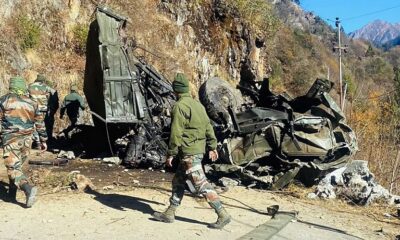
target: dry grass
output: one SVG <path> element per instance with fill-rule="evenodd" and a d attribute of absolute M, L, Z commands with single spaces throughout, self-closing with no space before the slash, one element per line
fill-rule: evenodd
<path fill-rule="evenodd" d="M 351 105 L 349 117 L 349 122 L 357 134 L 360 151 L 355 157 L 358 159 L 364 159 L 368 161 L 372 172 L 374 173 L 378 181 L 389 190 L 392 186 L 392 192 L 396 194 L 400 194 L 400 179 L 396 179 L 400 174 L 400 168 L 397 160 L 399 150 L 400 136 L 399 132 L 400 120 L 399 110 L 397 104 L 389 98 L 381 98 L 383 92 L 373 92 L 368 97 L 358 101 Z"/>

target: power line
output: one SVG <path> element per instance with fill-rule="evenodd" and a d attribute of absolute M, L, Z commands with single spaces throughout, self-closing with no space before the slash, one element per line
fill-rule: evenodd
<path fill-rule="evenodd" d="M 367 13 L 360 15 L 356 16 L 343 19 L 342 20 L 342 21 L 346 21 L 353 20 L 359 18 L 361 18 L 367 16 L 372 15 L 383 12 L 390 10 L 395 9 L 400 7 L 400 5 L 396 5 L 396 6 L 391 7 L 379 10 L 372 12 Z"/>

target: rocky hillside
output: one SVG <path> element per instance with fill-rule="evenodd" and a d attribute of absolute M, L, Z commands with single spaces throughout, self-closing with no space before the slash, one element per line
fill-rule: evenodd
<path fill-rule="evenodd" d="M 400 36 L 400 23 L 394 24 L 389 23 L 385 21 L 380 20 L 376 20 L 359 29 L 349 34 L 350 38 L 355 39 L 362 39 L 368 41 L 372 43 L 376 46 L 382 46 L 392 41 Z"/>
<path fill-rule="evenodd" d="M 142 56 L 150 63 L 155 65 L 159 71 L 171 78 L 176 70 L 184 70 L 193 80 L 193 84 L 197 86 L 211 76 L 218 75 L 232 82 L 257 80 L 272 72 L 277 84 L 283 89 L 290 85 L 293 75 L 304 72 L 304 66 L 294 67 L 289 66 L 301 57 L 310 57 L 309 50 L 303 48 L 303 41 L 314 42 L 313 38 L 302 33 L 314 21 L 314 16 L 304 14 L 297 4 L 285 0 L 268 3 L 262 0 L 251 1 L 223 0 L 180 1 L 164 0 L 160 1 L 152 0 L 136 1 L 119 0 L 115 1 L 101 1 L 130 18 L 129 34 L 144 48 L 156 54 L 155 56 L 138 48 L 136 54 Z M 81 82 L 85 62 L 84 48 L 88 25 L 92 19 L 94 9 L 98 2 L 78 0 L 60 1 L 36 1 L 19 0 L 7 2 L 0 7 L 0 17 L 5 20 L 0 23 L 0 27 L 4 33 L 0 38 L 1 49 L 0 56 L 2 79 L 3 85 L 12 74 L 23 74 L 30 82 L 38 72 L 47 74 L 50 80 L 63 91 L 72 82 Z M 303 81 L 309 82 L 319 74 L 326 72 L 326 66 L 309 73 Z M 279 27 L 284 22 L 298 27 L 297 40 L 292 36 L 294 32 L 288 27 Z M 288 12 L 291 17 L 284 17 L 285 13 L 281 11 L 276 14 L 274 4 L 281 9 L 293 9 Z M 291 42 L 280 41 L 280 35 Z M 2 94 L 5 88 L 1 87 Z M 285 45 L 289 44 L 289 50 Z"/>

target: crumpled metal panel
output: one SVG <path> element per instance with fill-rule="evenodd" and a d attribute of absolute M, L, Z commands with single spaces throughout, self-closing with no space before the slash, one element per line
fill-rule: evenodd
<path fill-rule="evenodd" d="M 284 136 L 283 141 L 281 147 L 283 153 L 289 156 L 295 157 L 296 156 L 313 156 L 322 157 L 326 155 L 328 151 L 334 148 L 336 144 L 331 125 L 329 120 L 325 118 L 312 116 L 304 116 L 304 115 L 294 120 L 294 130 L 295 128 L 294 136 L 299 144 L 300 148 L 297 148 L 291 136 L 287 135 Z"/>
<path fill-rule="evenodd" d="M 87 97 L 90 108 L 109 123 L 139 123 L 147 117 L 145 109 L 145 100 L 139 85 L 139 78 L 137 69 L 130 61 L 129 54 L 124 42 L 123 32 L 126 25 L 126 18 L 116 14 L 104 7 L 98 7 L 96 11 L 96 19 L 91 25 L 89 33 L 86 71 L 85 82 L 85 94 Z"/>
<path fill-rule="evenodd" d="M 344 114 L 328 93 L 333 84 L 327 80 L 317 79 L 306 95 L 291 100 L 280 95 L 275 95 L 268 90 L 265 96 L 259 91 L 246 89 L 247 92 L 258 94 L 254 98 L 264 102 L 255 103 L 263 107 L 247 106 L 246 110 L 238 112 L 230 111 L 230 117 L 234 128 L 226 134 L 220 151 L 224 164 L 212 164 L 214 171 L 221 175 L 237 176 L 244 180 L 254 181 L 270 188 L 278 189 L 282 188 L 292 181 L 297 175 L 305 175 L 312 182 L 323 172 L 341 167 L 346 164 L 357 150 L 357 141 L 354 133 L 351 128 L 346 125 Z M 229 89 L 223 90 L 219 89 L 221 93 L 233 91 Z M 315 175 L 303 174 L 305 169 Z M 236 167 L 227 167 L 227 162 Z M 214 109 L 218 113 L 219 108 Z"/>

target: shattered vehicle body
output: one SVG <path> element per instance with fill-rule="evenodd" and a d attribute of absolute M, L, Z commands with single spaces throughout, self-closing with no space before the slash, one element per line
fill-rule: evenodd
<path fill-rule="evenodd" d="M 295 178 L 307 174 L 306 180 L 313 183 L 314 178 L 345 165 L 358 148 L 354 132 L 346 125 L 344 115 L 329 94 L 334 84 L 327 80 L 317 79 L 306 95 L 292 99 L 285 95 L 277 95 L 270 92 L 268 78 L 260 83 L 241 85 L 236 90 L 227 81 L 214 77 L 205 82 L 199 90 L 200 99 L 213 123 L 219 144 L 218 149 L 220 157 L 217 163 L 204 165 L 206 172 L 217 177 L 226 176 L 233 177 L 244 183 L 255 184 L 268 188 L 282 188 Z M 133 55 L 134 42 L 126 37 L 127 19 L 102 6 L 96 9 L 96 19 L 91 23 L 87 45 L 87 58 L 84 89 L 96 126 L 100 131 L 105 131 L 111 153 L 117 150 L 124 164 L 133 167 L 149 167 L 158 168 L 162 167 L 167 150 L 168 137 L 171 118 L 169 114 L 175 101 L 175 97 L 170 82 L 154 69 Z"/>
<path fill-rule="evenodd" d="M 205 106 L 215 125 L 220 144 L 219 152 L 223 163 L 212 164 L 207 169 L 209 173 L 218 176 L 231 176 L 240 180 L 258 184 L 267 188 L 280 189 L 297 177 L 305 184 L 314 184 L 314 180 L 324 173 L 328 172 L 341 167 L 346 164 L 357 150 L 357 142 L 354 132 L 346 125 L 344 115 L 328 93 L 334 85 L 329 80 L 317 79 L 306 95 L 292 99 L 285 94 L 275 95 L 269 89 L 269 83 L 267 78 L 258 86 L 254 84 L 246 87 L 242 86 L 238 87 L 243 94 L 217 78 L 212 78 L 200 88 L 200 99 Z M 211 104 L 213 98 L 222 100 L 223 104 Z M 246 98 L 251 99 L 246 105 Z"/>
<path fill-rule="evenodd" d="M 96 128 L 105 133 L 112 155 L 116 150 L 127 166 L 135 167 L 148 163 L 154 167 L 159 167 L 163 164 L 163 160 L 167 150 L 166 142 L 169 134 L 170 117 L 169 113 L 175 101 L 175 97 L 169 82 L 153 68 L 132 54 L 135 44 L 133 40 L 129 39 L 126 35 L 127 18 L 119 15 L 104 7 L 98 7 L 95 12 L 96 18 L 90 25 L 87 44 L 84 90 L 93 118 Z"/>

